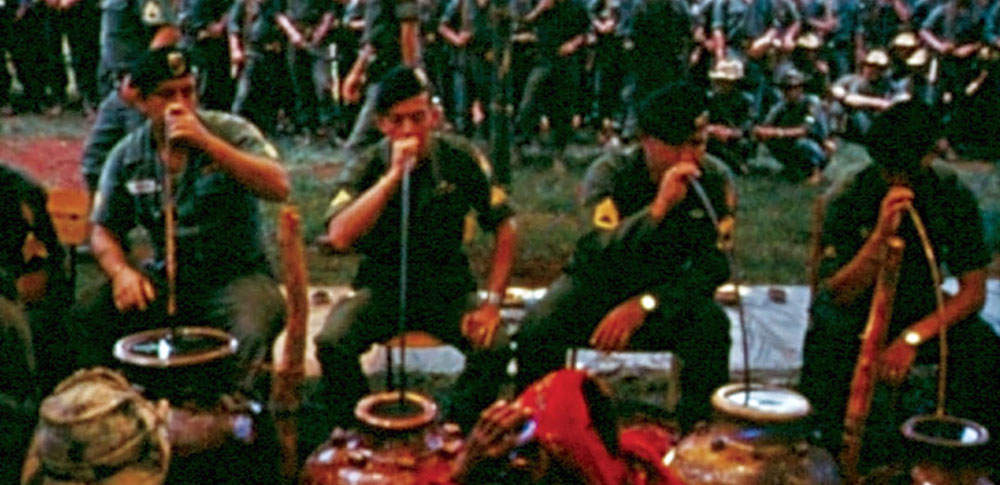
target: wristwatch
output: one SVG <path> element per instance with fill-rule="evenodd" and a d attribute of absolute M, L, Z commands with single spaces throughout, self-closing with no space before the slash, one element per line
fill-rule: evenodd
<path fill-rule="evenodd" d="M 902 336 L 905 343 L 906 343 L 912 347 L 916 347 L 920 345 L 923 341 L 922 337 L 917 331 L 909 330 L 904 332 Z"/>
<path fill-rule="evenodd" d="M 500 306 L 503 300 L 503 296 L 500 292 L 492 291 L 488 291 L 485 298 L 484 302 L 491 305 Z"/>
<path fill-rule="evenodd" d="M 641 306 L 646 312 L 650 312 L 656 309 L 658 303 L 654 296 L 648 293 L 641 295 L 639 302 Z"/>

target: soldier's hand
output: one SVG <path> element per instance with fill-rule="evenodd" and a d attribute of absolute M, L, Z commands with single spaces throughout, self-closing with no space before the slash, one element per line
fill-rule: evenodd
<path fill-rule="evenodd" d="M 580 44 L 575 39 L 564 42 L 564 43 L 560 45 L 558 52 L 560 56 L 565 57 L 571 55 L 577 51 Z"/>
<path fill-rule="evenodd" d="M 393 141 L 392 146 L 392 158 L 390 170 L 390 175 L 400 177 L 404 174 L 413 170 L 416 166 L 419 160 L 419 140 L 415 137 L 408 137 L 402 139 Z"/>
<path fill-rule="evenodd" d="M 197 116 L 195 112 L 184 105 L 179 103 L 172 103 L 165 108 L 165 128 L 167 141 L 175 146 L 188 146 L 196 148 L 203 148 L 210 134 Z"/>
<path fill-rule="evenodd" d="M 956 47 L 953 51 L 953 56 L 964 59 L 969 57 L 975 54 L 979 49 L 979 43 L 969 43 L 971 44 L 966 44 Z"/>
<path fill-rule="evenodd" d="M 895 385 L 901 384 L 905 379 L 916 356 L 916 348 L 903 341 L 902 338 L 898 338 L 883 351 L 879 357 L 879 373 L 882 378 L 888 382 Z"/>
<path fill-rule="evenodd" d="M 892 186 L 881 202 L 878 220 L 876 227 L 875 235 L 883 240 L 894 235 L 901 221 L 903 213 L 910 207 L 914 198 L 914 194 L 912 190 L 903 186 Z"/>
<path fill-rule="evenodd" d="M 651 214 L 655 218 L 661 218 L 687 196 L 689 179 L 700 177 L 701 172 L 695 160 L 682 160 L 674 165 L 665 172 L 661 178 L 657 195 Z"/>
<path fill-rule="evenodd" d="M 641 306 L 639 297 L 633 297 L 618 305 L 607 314 L 598 325 L 590 338 L 589 343 L 593 348 L 603 351 L 615 351 L 624 349 L 637 329 L 641 326 L 646 316 L 646 312 Z"/>
<path fill-rule="evenodd" d="M 472 33 L 469 31 L 461 31 L 456 35 L 454 45 L 457 47 L 462 47 L 467 45 L 472 38 Z"/>
<path fill-rule="evenodd" d="M 361 97 L 361 89 L 363 82 L 363 77 L 352 70 L 344 80 L 342 88 L 341 96 L 344 101 L 349 104 L 355 104 L 359 102 Z"/>
<path fill-rule="evenodd" d="M 147 278 L 133 268 L 125 266 L 118 270 L 111 278 L 114 304 L 120 312 L 124 312 L 135 309 L 145 311 L 150 303 L 155 299 L 156 294 L 153 286 Z"/>
<path fill-rule="evenodd" d="M 500 325 L 501 320 L 499 306 L 492 304 L 484 303 L 475 310 L 465 315 L 462 320 L 461 325 L 462 334 L 467 338 L 475 349 L 484 349 L 492 346 L 496 332 Z"/>
<path fill-rule="evenodd" d="M 232 49 L 230 53 L 230 64 L 238 69 L 244 65 L 245 61 L 245 55 L 243 49 Z"/>
<path fill-rule="evenodd" d="M 505 455 L 523 439 L 517 431 L 523 429 L 533 414 L 533 410 L 516 402 L 510 403 L 504 400 L 499 400 L 482 412 L 479 419 L 473 428 L 466 443 L 466 451 L 459 461 L 459 474 L 466 473 L 481 460 L 486 459 L 498 458 Z"/>

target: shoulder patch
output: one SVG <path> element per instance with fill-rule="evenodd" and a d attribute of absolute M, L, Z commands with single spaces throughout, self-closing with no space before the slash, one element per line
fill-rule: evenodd
<path fill-rule="evenodd" d="M 463 234 L 463 243 L 469 243 L 474 239 L 477 232 L 478 225 L 474 216 L 470 212 L 464 217 Z"/>
<path fill-rule="evenodd" d="M 717 248 L 722 251 L 727 252 L 732 250 L 734 246 L 734 240 L 735 218 L 731 215 L 727 215 L 719 221 L 717 229 L 718 233 Z"/>
<path fill-rule="evenodd" d="M 35 236 L 34 232 L 29 231 L 22 246 L 22 254 L 25 264 L 36 258 L 46 259 L 49 254 L 44 244 Z"/>
<path fill-rule="evenodd" d="M 620 215 L 618 210 L 611 197 L 607 197 L 595 206 L 593 218 L 593 225 L 599 229 L 610 230 L 614 229 L 620 224 Z"/>
<path fill-rule="evenodd" d="M 498 186 L 492 186 L 490 190 L 490 203 L 491 207 L 496 207 L 502 204 L 506 201 L 508 197 L 506 193 L 502 187 Z"/>

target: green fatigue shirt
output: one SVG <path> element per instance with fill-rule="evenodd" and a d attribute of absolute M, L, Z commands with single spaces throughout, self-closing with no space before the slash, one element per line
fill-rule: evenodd
<path fill-rule="evenodd" d="M 179 288 L 186 284 L 204 287 L 223 286 L 234 278 L 255 273 L 271 273 L 265 254 L 258 199 L 243 185 L 218 167 L 206 153 L 192 150 L 188 158 L 188 166 L 173 180 L 173 191 L 176 205 L 176 239 Z M 165 170 L 153 146 L 151 124 L 149 121 L 120 141 L 108 157 L 101 179 L 91 220 L 106 228 L 123 242 L 131 229 L 140 226 L 149 231 L 154 246 L 156 259 L 151 269 L 157 272 L 163 269 L 165 256 L 164 185 Z M 234 115 L 211 111 L 199 111 L 198 116 L 209 131 L 240 150 L 279 161 L 279 154 L 254 125 Z"/>
<path fill-rule="evenodd" d="M 492 170 L 485 156 L 470 142 L 460 137 L 444 134 L 433 134 L 429 142 L 429 154 L 411 174 L 410 199 L 410 217 L 408 223 L 408 275 L 410 286 L 417 288 L 435 286 L 457 292 L 467 292 L 476 288 L 469 270 L 467 257 L 461 247 L 469 209 L 475 211 L 480 227 L 492 231 L 514 213 L 502 188 L 491 185 Z M 354 282 L 354 287 L 395 288 L 399 285 L 401 234 L 402 184 L 373 227 L 354 244 L 355 249 L 364 255 Z M 390 162 L 391 143 L 384 139 L 348 163 L 338 178 L 327 214 L 328 221 L 386 174 Z"/>
<path fill-rule="evenodd" d="M 917 177 L 911 187 L 916 195 L 913 204 L 925 225 L 937 259 L 952 275 L 959 276 L 966 272 L 985 267 L 990 261 L 990 254 L 985 245 L 983 227 L 975 197 L 951 169 L 943 164 L 936 164 Z M 828 195 L 821 239 L 822 251 L 818 275 L 821 281 L 830 277 L 854 258 L 876 226 L 880 205 L 889 188 L 878 166 L 870 165 L 832 188 Z M 906 243 L 896 292 L 892 323 L 888 334 L 890 338 L 917 320 L 934 311 L 936 305 L 931 273 L 914 224 L 910 217 L 904 215 L 897 233 Z M 850 309 L 861 322 L 865 319 L 871 299 L 870 289 L 866 297 L 858 299 L 858 303 Z"/>
<path fill-rule="evenodd" d="M 805 127 L 807 131 L 807 136 L 817 141 L 821 141 L 829 135 L 829 128 L 826 120 L 821 101 L 814 95 L 806 94 L 796 102 L 789 101 L 784 98 L 774 105 L 765 117 L 762 124 L 766 126 L 787 127 Z"/>
<path fill-rule="evenodd" d="M 594 230 L 582 236 L 565 272 L 603 285 L 623 299 L 647 290 L 660 301 L 683 300 L 691 295 L 711 296 L 716 288 L 730 277 L 730 270 L 725 252 L 729 250 L 735 202 L 735 190 L 731 174 L 721 161 L 706 154 L 701 163 L 702 175 L 699 180 L 710 203 L 710 211 L 692 186 L 682 201 L 668 212 L 659 224 L 652 222 L 648 215 L 649 207 L 658 192 L 659 184 L 651 179 L 641 148 L 620 154 L 610 154 L 596 161 L 587 172 L 584 182 L 584 204 L 592 210 Z"/>

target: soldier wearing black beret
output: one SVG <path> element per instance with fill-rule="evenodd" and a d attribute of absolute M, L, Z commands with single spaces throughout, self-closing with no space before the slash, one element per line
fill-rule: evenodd
<path fill-rule="evenodd" d="M 439 112 L 431 105 L 428 82 L 420 70 L 399 66 L 384 75 L 374 106 L 377 126 L 386 137 L 349 162 L 334 186 L 327 214 L 329 243 L 340 252 L 353 249 L 364 255 L 352 285 L 355 291 L 350 298 L 333 309 L 316 341 L 317 356 L 323 366 L 322 401 L 330 407 L 326 415 L 339 425 L 350 425 L 357 400 L 367 392 L 367 383 L 362 374 L 358 357 L 373 344 L 387 340 L 397 333 L 400 309 L 400 271 L 406 261 L 406 324 L 409 329 L 426 331 L 463 351 L 467 357 L 465 368 L 451 395 L 445 414 L 465 427 L 471 427 L 480 412 L 495 399 L 508 359 L 498 311 L 515 254 L 516 238 L 513 211 L 502 188 L 493 184 L 491 167 L 483 154 L 465 138 L 436 132 Z M 469 212 L 474 210 L 479 226 L 495 234 L 495 245 L 485 301 L 476 302 L 476 286 L 462 243 Z M 410 213 L 407 221 L 406 260 L 401 257 L 402 182 L 407 171 L 410 178 Z"/>
<path fill-rule="evenodd" d="M 234 115 L 198 109 L 195 81 L 185 52 L 174 47 L 146 52 L 131 72 L 132 83 L 139 93 L 136 105 L 147 121 L 120 141 L 107 157 L 94 202 L 91 244 L 97 262 L 110 281 L 77 305 L 71 318 L 82 367 L 110 363 L 112 346 L 117 339 L 129 333 L 166 325 L 166 276 L 165 185 L 169 177 L 176 214 L 177 320 L 229 330 L 240 343 L 236 358 L 249 370 L 264 359 L 284 320 L 284 304 L 265 254 L 259 200 L 283 201 L 289 194 L 289 182 L 277 151 L 252 124 Z M 135 267 L 126 258 L 129 231 L 140 226 L 149 232 L 155 254 L 152 260 Z"/>
<path fill-rule="evenodd" d="M 936 160 L 933 149 L 942 129 L 928 106 L 913 101 L 894 105 L 876 119 L 868 135 L 868 150 L 874 163 L 836 184 L 827 196 L 820 241 L 822 254 L 818 263 L 819 286 L 811 307 L 811 326 L 805 338 L 800 389 L 814 406 L 813 426 L 823 445 L 835 452 L 840 445 L 851 378 L 860 347 L 859 337 L 866 323 L 879 266 L 879 256 L 889 237 L 900 237 L 905 243 L 886 340 L 874 364 L 880 382 L 910 390 L 914 384 L 906 381 L 915 364 L 933 364 L 939 361 L 939 330 L 948 329 L 947 411 L 950 415 L 976 420 L 996 436 L 997 424 L 1000 337 L 978 315 L 986 297 L 986 268 L 992 259 L 984 241 L 983 225 L 975 196 L 949 167 Z M 860 455 L 870 464 L 882 464 L 906 454 L 898 438 L 899 420 L 924 411 L 905 398 L 890 412 L 888 406 L 874 407 L 866 436 L 873 436 Z M 958 292 L 946 297 L 941 313 L 937 311 L 934 281 L 916 226 L 907 211 L 914 208 L 926 228 L 937 262 L 958 280 Z M 995 440 L 983 454 L 986 463 L 996 464 Z M 889 389 L 878 385 L 876 392 Z"/>
<path fill-rule="evenodd" d="M 730 277 L 726 255 L 733 226 L 735 197 L 730 173 L 721 162 L 705 154 L 708 121 L 706 96 L 699 87 L 680 81 L 653 93 L 640 106 L 638 121 L 641 132 L 639 150 L 605 156 L 589 167 L 584 184 L 584 203 L 592 214 L 593 230 L 581 237 L 564 274 L 550 286 L 545 297 L 528 315 L 517 337 L 518 384 L 521 389 L 563 364 L 568 347 L 588 346 L 607 351 L 628 348 L 674 350 L 684 363 L 681 379 L 682 395 L 677 412 L 681 426 L 687 429 L 711 413 L 709 398 L 714 389 L 728 381 L 729 319 L 713 299 L 715 289 Z M 692 188 L 691 179 L 698 179 L 703 194 Z"/>

